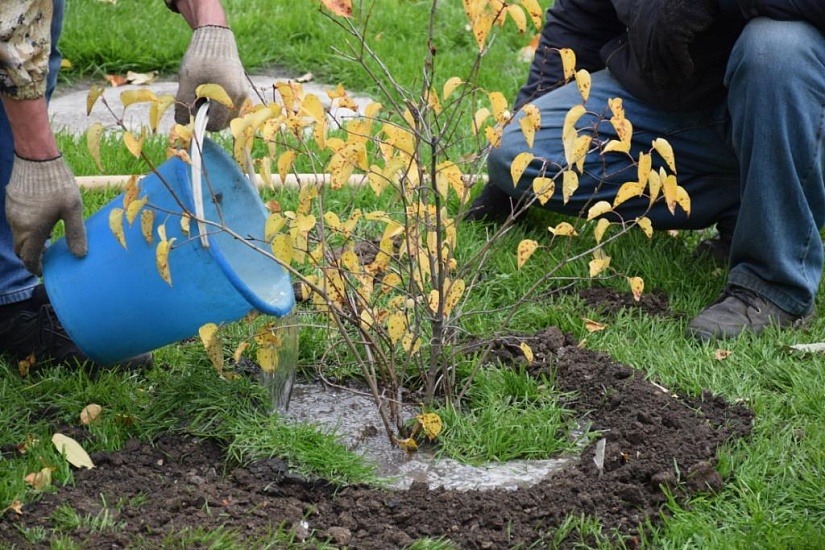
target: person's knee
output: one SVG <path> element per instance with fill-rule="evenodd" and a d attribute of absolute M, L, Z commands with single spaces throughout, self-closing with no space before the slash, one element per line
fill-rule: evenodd
<path fill-rule="evenodd" d="M 811 24 L 801 21 L 781 21 L 762 17 L 754 19 L 748 22 L 738 40 L 731 55 L 730 69 L 757 79 L 764 79 L 763 84 L 782 80 L 786 81 L 799 74 L 811 69 L 821 70 L 825 57 L 817 44 L 825 46 L 825 37 Z"/>

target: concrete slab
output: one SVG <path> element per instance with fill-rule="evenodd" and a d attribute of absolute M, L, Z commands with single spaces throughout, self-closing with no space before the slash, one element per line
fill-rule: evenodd
<path fill-rule="evenodd" d="M 118 128 L 117 118 L 122 117 L 125 125 L 131 131 L 140 133 L 141 126 L 148 125 L 149 104 L 132 104 L 125 112 L 119 96 L 125 90 L 142 88 L 151 90 L 157 95 L 169 94 L 174 95 L 177 89 L 177 80 L 156 80 L 150 85 L 127 85 L 105 88 L 103 96 L 113 111 L 108 110 L 100 98 L 94 106 L 91 113 L 87 116 L 86 111 L 86 102 L 91 83 L 86 85 L 80 84 L 65 88 L 58 87 L 50 102 L 49 110 L 53 128 L 55 132 L 63 131 L 75 134 L 83 134 L 92 123 L 99 122 L 107 129 L 114 130 Z M 267 103 L 278 97 L 274 89 L 275 82 L 294 80 L 298 77 L 274 72 L 269 74 L 261 74 L 250 76 L 250 98 L 256 103 L 261 103 L 262 97 Z M 310 81 L 302 83 L 304 92 L 316 95 L 329 110 L 331 102 L 327 92 L 335 87 Z M 174 123 L 173 109 L 169 108 L 159 123 L 158 132 L 162 134 L 168 133 Z M 358 113 L 349 109 L 336 108 L 329 114 L 340 120 Z M 364 108 L 372 101 L 369 97 L 352 95 L 353 99 L 358 106 L 358 111 L 363 114 Z"/>

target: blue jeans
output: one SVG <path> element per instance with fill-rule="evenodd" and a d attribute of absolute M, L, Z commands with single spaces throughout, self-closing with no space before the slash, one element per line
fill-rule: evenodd
<path fill-rule="evenodd" d="M 716 108 L 698 112 L 665 112 L 635 99 L 606 71 L 594 72 L 588 110 L 607 113 L 605 117 L 586 115 L 577 124 L 580 136 L 590 130 L 600 142 L 618 138 L 609 120 L 608 98 L 622 98 L 626 115 L 633 125 L 632 158 L 651 148 L 651 141 L 659 136 L 668 140 L 675 151 L 678 182 L 690 195 L 692 207 L 689 217 L 677 207 L 673 216 L 660 200 L 649 212 L 647 196 L 620 204 L 613 217 L 630 221 L 645 214 L 657 229 L 701 229 L 723 220 L 736 220 L 732 244 L 728 282 L 754 291 L 791 314 L 800 315 L 812 310 L 823 267 L 823 246 L 819 231 L 825 224 L 825 189 L 823 155 L 825 132 L 825 35 L 807 23 L 759 18 L 749 21 L 729 57 L 725 81 L 728 97 Z M 561 137 L 565 113 L 582 99 L 574 82 L 532 101 L 541 113 L 541 128 L 537 131 L 532 151 L 528 148 L 518 123 L 520 112 L 505 130 L 500 147 L 492 150 L 488 162 L 490 181 L 516 199 L 532 196 L 531 183 L 536 176 L 554 177 L 565 163 Z M 584 174 L 579 177 L 579 188 L 566 205 L 562 202 L 561 181 L 546 208 L 571 215 L 582 215 L 598 200 L 612 201 L 622 183 L 637 180 L 637 167 L 622 153 L 591 153 L 586 157 Z M 528 167 L 517 186 L 513 185 L 509 164 L 522 151 L 531 151 L 537 158 Z M 662 161 L 654 152 L 654 163 Z"/>
<path fill-rule="evenodd" d="M 14 144 L 12 132 L 5 112 L 0 103 L 0 305 L 23 301 L 30 298 L 34 288 L 40 281 L 28 271 L 14 253 L 12 234 L 5 215 L 5 189 L 11 174 L 14 158 Z M 61 55 L 57 47 L 62 25 L 65 6 L 65 0 L 54 0 L 53 18 L 51 24 L 51 46 L 47 84 L 47 98 L 50 97 L 56 85 L 58 73 L 61 62 Z"/>

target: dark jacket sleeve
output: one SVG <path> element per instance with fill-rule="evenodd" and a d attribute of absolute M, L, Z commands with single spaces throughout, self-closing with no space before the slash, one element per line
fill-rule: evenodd
<path fill-rule="evenodd" d="M 518 108 L 560 86 L 564 81 L 562 63 L 557 50 L 563 48 L 573 49 L 577 58 L 577 69 L 584 69 L 593 72 L 604 68 L 604 63 L 600 57 L 600 51 L 604 45 L 624 32 L 624 27 L 618 20 L 611 1 L 601 0 L 556 0 L 553 6 L 546 11 L 546 18 L 527 81 L 518 94 L 515 105 Z"/>
<path fill-rule="evenodd" d="M 743 15 L 748 19 L 762 16 L 780 20 L 798 20 L 807 21 L 821 30 L 825 31 L 825 1 L 821 0 L 737 0 Z"/>

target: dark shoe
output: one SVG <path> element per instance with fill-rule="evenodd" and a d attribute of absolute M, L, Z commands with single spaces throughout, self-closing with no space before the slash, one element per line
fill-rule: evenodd
<path fill-rule="evenodd" d="M 741 287 L 729 285 L 715 303 L 705 309 L 688 324 L 686 331 L 687 336 L 706 342 L 719 339 L 735 338 L 748 331 L 758 334 L 771 325 L 796 328 L 803 325 L 812 315 L 793 315 L 783 310 L 771 302 L 752 291 Z"/>
<path fill-rule="evenodd" d="M 19 361 L 21 373 L 25 375 L 32 366 L 49 363 L 76 366 L 83 366 L 91 372 L 102 369 L 118 367 L 127 370 L 145 370 L 151 368 L 153 360 L 151 352 L 127 360 L 117 365 L 105 366 L 94 363 L 76 345 L 68 336 L 56 315 L 43 286 L 39 285 L 35 290 L 32 298 L 24 302 L 0 307 L 0 354 L 7 354 Z"/>
<path fill-rule="evenodd" d="M 729 261 L 733 233 L 735 226 L 735 219 L 720 220 L 716 225 L 717 233 L 714 237 L 704 240 L 699 243 L 694 251 L 694 256 L 698 258 L 704 256 L 709 258 L 716 264 L 720 266 L 728 265 Z"/>
<path fill-rule="evenodd" d="M 505 222 L 508 218 L 512 216 L 514 220 L 519 219 L 524 213 L 526 209 L 519 205 L 517 201 L 494 184 L 488 182 L 483 188 L 481 193 L 472 203 L 470 209 L 464 214 L 464 220 L 469 221 L 484 221 L 492 223 L 501 224 Z"/>

